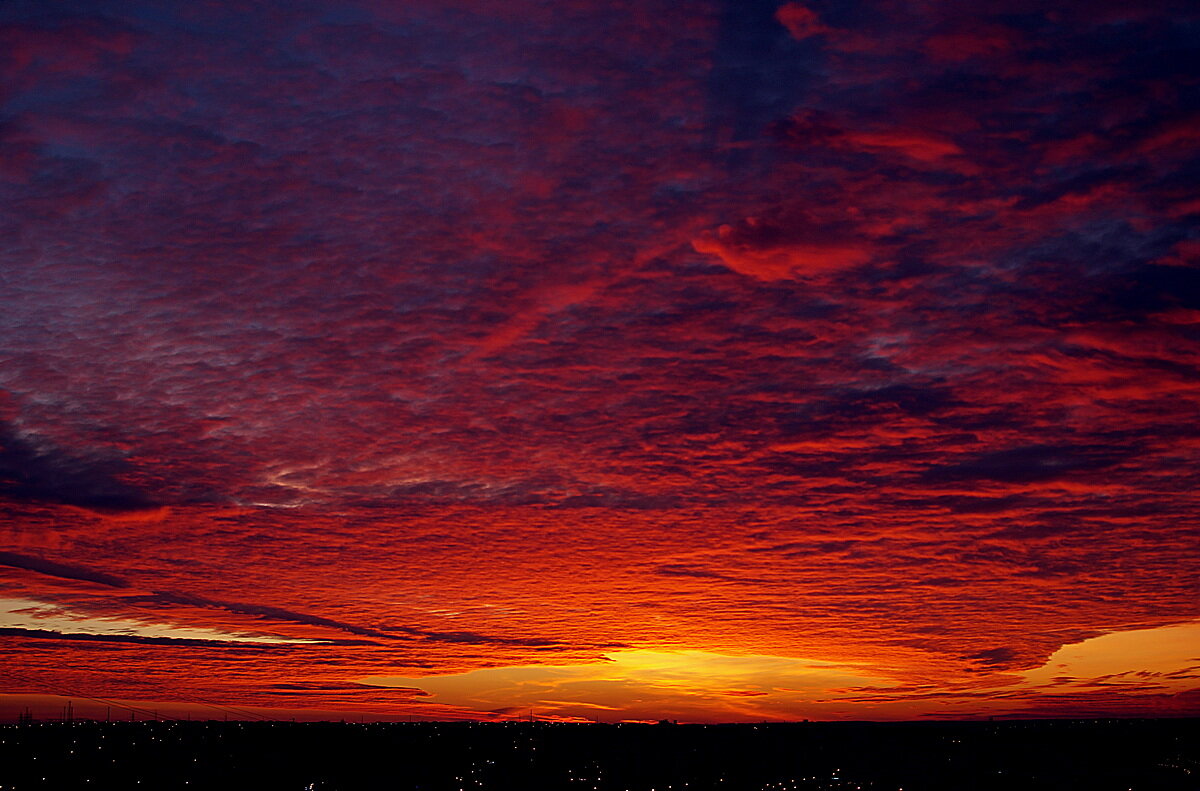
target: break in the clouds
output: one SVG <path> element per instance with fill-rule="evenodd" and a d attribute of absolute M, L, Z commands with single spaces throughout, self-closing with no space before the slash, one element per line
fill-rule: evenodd
<path fill-rule="evenodd" d="M 355 2 L 43 3 L 10 0 L 0 16 L 0 595 L 38 605 L 0 635 L 4 691 L 425 716 L 501 716 L 528 704 L 572 718 L 656 718 L 635 696 L 686 718 L 927 716 L 952 703 L 964 713 L 1196 712 L 1189 674 L 1137 641 L 1119 673 L 1177 674 L 1171 685 L 1057 682 L 1035 675 L 1069 645 L 1109 647 L 1115 634 L 1160 634 L 1196 619 L 1200 371 L 1198 16 L 1190 4 L 866 2 Z M 543 677 L 573 678 L 570 698 L 434 693 L 452 679 Z M 686 668 L 720 667 L 720 690 Z M 793 695 L 796 668 L 823 668 Z M 672 666 L 671 684 L 633 656 Z M 403 678 L 399 693 L 366 681 Z M 616 678 L 627 698 L 599 695 Z"/>
<path fill-rule="evenodd" d="M 96 618 L 37 601 L 14 599 L 0 600 L 0 628 L 3 632 L 36 638 L 59 639 L 86 639 L 101 638 L 113 640 L 156 641 L 198 641 L 276 643 L 299 642 L 315 642 L 304 640 L 290 640 L 264 635 L 229 633 L 210 629 L 150 623 L 106 617 Z"/>

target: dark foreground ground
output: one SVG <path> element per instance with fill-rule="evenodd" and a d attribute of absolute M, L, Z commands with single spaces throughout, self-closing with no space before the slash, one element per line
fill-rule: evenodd
<path fill-rule="evenodd" d="M 46 788 L 257 789 L 421 789 L 426 791 L 496 789 L 589 791 L 812 790 L 1061 789 L 1167 791 L 1200 789 L 1200 720 L 1109 720 L 886 724 L 842 723 L 695 726 L 655 725 L 454 724 L 131 723 L 32 724 L 0 727 L 0 790 Z"/>

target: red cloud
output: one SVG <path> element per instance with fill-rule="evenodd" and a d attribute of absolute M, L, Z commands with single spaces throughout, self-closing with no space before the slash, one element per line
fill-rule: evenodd
<path fill-rule="evenodd" d="M 849 243 L 824 242 L 810 243 L 798 242 L 776 247 L 756 249 L 733 240 L 732 226 L 724 225 L 712 236 L 700 237 L 693 241 L 693 247 L 697 252 L 715 255 L 732 270 L 745 275 L 768 281 L 808 275 L 828 273 L 863 263 L 871 258 L 871 250 L 866 246 Z"/>
<path fill-rule="evenodd" d="M 1017 37 L 1013 31 L 1000 27 L 989 28 L 940 34 L 930 37 L 923 43 L 922 47 L 931 60 L 940 63 L 955 63 L 975 58 L 989 58 L 1003 55 L 1013 48 Z"/>
<path fill-rule="evenodd" d="M 776 17 L 794 38 L 801 40 L 830 32 L 830 28 L 822 24 L 815 12 L 800 2 L 789 2 L 780 7 L 776 12 Z"/>

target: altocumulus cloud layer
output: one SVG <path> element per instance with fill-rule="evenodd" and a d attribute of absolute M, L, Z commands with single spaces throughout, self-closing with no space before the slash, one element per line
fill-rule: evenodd
<path fill-rule="evenodd" d="M 1035 671 L 1064 647 L 1112 633 L 1182 624 L 1200 616 L 1196 603 L 1200 356 L 1198 16 L 1191 3 L 739 2 L 464 0 L 374 2 L 8 3 L 0 11 L 0 597 L 12 603 L 0 634 L 3 690 L 465 717 L 486 711 L 422 693 L 419 678 L 516 667 L 508 677 L 570 677 L 574 697 L 541 708 L 604 719 L 682 711 L 689 717 L 918 716 L 941 713 L 1197 713 L 1195 666 L 1131 650 L 1122 667 L 1046 680 Z M 635 698 L 614 700 L 580 674 L 609 655 L 628 671 Z M 722 687 L 674 704 L 663 688 L 699 682 L 679 657 L 720 667 Z M 813 666 L 829 673 L 799 693 L 793 677 Z"/>

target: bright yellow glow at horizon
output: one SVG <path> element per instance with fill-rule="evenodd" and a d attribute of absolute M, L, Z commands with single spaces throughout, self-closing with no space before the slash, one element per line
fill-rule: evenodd
<path fill-rule="evenodd" d="M 715 716 L 732 720 L 793 719 L 810 710 L 816 715 L 833 714 L 827 699 L 829 689 L 862 686 L 891 686 L 895 683 L 871 674 L 866 669 L 846 664 L 764 655 L 733 656 L 701 651 L 669 651 L 631 650 L 609 653 L 603 662 L 579 665 L 544 665 L 491 668 L 444 676 L 412 677 L 369 677 L 361 681 L 369 685 L 419 688 L 430 694 L 434 702 L 486 711 L 538 709 L 564 716 L 579 716 L 595 719 L 656 719 L 665 716 L 688 720 L 711 720 Z"/>
<path fill-rule="evenodd" d="M 983 684 L 923 685 L 917 704 L 901 688 L 901 683 L 864 664 L 837 663 L 766 655 L 726 655 L 701 651 L 628 650 L 608 654 L 602 662 L 578 665 L 540 665 L 491 668 L 450 675 L 418 677 L 371 676 L 361 682 L 370 685 L 421 689 L 430 695 L 427 702 L 517 717 L 533 708 L 547 716 L 603 720 L 676 718 L 687 721 L 745 721 L 843 718 L 851 716 L 885 719 L 909 718 L 934 709 L 956 717 L 1034 708 L 1044 696 L 1102 688 L 1120 694 L 1169 694 L 1197 688 L 1196 658 L 1200 653 L 1200 621 L 1157 628 L 1115 632 L 1061 647 L 1041 667 L 1016 674 L 996 673 Z"/>

